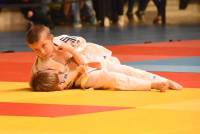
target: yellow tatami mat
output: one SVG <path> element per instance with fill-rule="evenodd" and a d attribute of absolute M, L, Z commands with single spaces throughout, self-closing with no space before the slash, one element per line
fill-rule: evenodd
<path fill-rule="evenodd" d="M 161 93 L 155 90 L 150 91 L 114 91 L 92 90 L 69 90 L 57 92 L 30 92 L 28 83 L 12 82 L 0 82 L 0 103 L 1 101 L 0 130 L 0 134 L 189 134 L 187 133 L 196 134 L 200 134 L 200 90 L 186 88 L 179 91 L 175 91 L 169 90 L 165 93 Z M 32 110 L 28 109 L 29 104 L 36 112 L 42 110 L 37 107 L 41 105 L 45 105 L 46 110 L 52 110 L 53 115 L 57 112 L 65 113 L 64 109 L 60 109 L 57 107 L 66 107 L 73 110 L 79 107 L 79 113 L 74 114 L 72 113 L 60 116 L 43 116 L 34 115 L 30 115 L 25 112 Z M 10 112 L 8 109 L 10 105 L 14 105 L 14 111 Z M 92 111 L 88 112 L 87 109 L 96 109 Z M 108 108 L 103 110 L 102 107 Z M 15 115 L 19 113 L 22 115 Z M 51 107 L 51 109 L 47 108 Z"/>

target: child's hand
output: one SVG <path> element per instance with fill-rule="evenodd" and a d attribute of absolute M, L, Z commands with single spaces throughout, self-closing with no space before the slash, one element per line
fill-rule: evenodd
<path fill-rule="evenodd" d="M 78 67 L 78 72 L 82 74 L 86 73 L 87 65 L 82 65 Z"/>
<path fill-rule="evenodd" d="M 74 60 L 75 59 L 71 58 L 67 61 L 67 66 L 72 70 L 73 70 L 77 69 L 78 65 Z"/>
<path fill-rule="evenodd" d="M 72 56 L 77 64 L 80 65 L 84 64 L 85 63 L 83 57 L 82 59 L 82 55 L 77 52 L 76 52 L 74 48 L 70 46 L 66 46 L 63 45 L 59 46 L 58 47 L 58 51 L 67 52 L 69 52 Z"/>
<path fill-rule="evenodd" d="M 97 69 L 101 69 L 102 67 L 101 63 L 99 62 L 91 62 L 86 64 L 90 67 L 92 67 Z"/>

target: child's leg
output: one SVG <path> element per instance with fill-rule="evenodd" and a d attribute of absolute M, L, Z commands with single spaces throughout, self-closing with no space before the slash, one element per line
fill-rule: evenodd
<path fill-rule="evenodd" d="M 181 85 L 171 80 L 167 80 L 169 79 L 163 77 L 146 71 L 139 69 L 138 69 L 128 66 L 120 64 L 113 64 L 113 62 L 107 61 L 105 62 L 104 63 L 104 67 L 108 70 L 112 72 L 116 72 L 121 73 L 134 77 L 141 79 L 148 80 L 152 82 L 166 82 L 170 83 L 168 84 L 170 89 L 181 89 L 182 87 Z"/>
<path fill-rule="evenodd" d="M 168 80 L 169 83 L 169 87 L 170 89 L 179 90 L 183 88 L 183 86 L 176 82 L 171 80 Z"/>
<path fill-rule="evenodd" d="M 143 79 L 153 81 L 165 81 L 163 82 L 167 81 L 167 79 L 163 77 L 159 76 L 155 74 L 153 74 L 149 72 L 139 69 L 134 68 L 126 65 L 118 64 L 114 64 L 114 63 L 107 60 L 108 61 L 106 61 L 103 63 L 105 68 L 109 71 L 114 72 L 122 73 L 127 75 Z"/>
<path fill-rule="evenodd" d="M 106 70 L 96 70 L 98 71 L 94 71 L 88 74 L 89 77 L 88 80 L 85 85 L 85 88 L 94 88 L 99 89 L 97 88 L 108 89 L 108 88 L 111 89 L 128 90 L 150 90 L 151 88 L 151 82 L 147 80 L 143 80 L 138 78 L 132 77 L 129 76 L 124 74 L 113 72 L 109 72 Z"/>

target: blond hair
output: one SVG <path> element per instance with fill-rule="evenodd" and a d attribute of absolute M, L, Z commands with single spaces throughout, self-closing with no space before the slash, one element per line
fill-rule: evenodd
<path fill-rule="evenodd" d="M 59 86 L 57 85 L 59 85 L 59 81 L 58 74 L 54 72 L 50 71 L 40 71 L 36 73 L 32 76 L 32 78 L 30 84 L 30 85 L 34 92 L 35 91 L 47 92 L 50 91 L 56 91 L 60 90 Z"/>
<path fill-rule="evenodd" d="M 36 25 L 33 25 L 28 31 L 26 35 L 26 41 L 28 44 L 32 44 L 39 41 L 41 36 L 41 33 L 45 33 L 47 37 L 52 37 L 52 35 L 49 28 L 48 27 L 44 25 L 39 25 L 40 24 Z"/>

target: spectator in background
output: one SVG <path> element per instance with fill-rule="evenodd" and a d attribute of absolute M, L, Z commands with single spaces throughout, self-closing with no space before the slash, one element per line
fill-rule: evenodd
<path fill-rule="evenodd" d="M 49 12 L 52 20 L 55 25 L 67 24 L 66 23 L 66 19 L 70 17 L 66 16 L 69 14 L 65 14 L 67 11 L 70 15 L 70 10 L 68 11 L 68 10 L 66 11 L 67 8 L 65 7 L 67 7 L 66 4 L 70 5 L 72 5 L 65 2 L 66 1 L 68 0 L 63 1 L 65 0 L 51 0 L 51 3 L 49 5 L 49 10 L 50 10 Z M 72 6 L 68 7 L 71 8 L 71 7 Z"/>
<path fill-rule="evenodd" d="M 190 0 L 180 0 L 179 5 L 179 9 L 183 10 L 187 8 L 189 1 Z"/>
<path fill-rule="evenodd" d="M 71 2 L 70 4 L 69 0 L 64 0 L 63 10 L 64 12 L 64 16 L 67 18 L 71 18 L 72 14 L 71 7 Z"/>
<path fill-rule="evenodd" d="M 4 5 L 5 4 L 15 4 L 19 1 L 15 0 L 0 0 L 0 4 Z M 2 10 L 0 7 L 0 12 Z"/>
<path fill-rule="evenodd" d="M 161 23 L 162 19 L 163 16 L 164 18 L 165 14 L 165 10 L 166 0 L 153 0 L 154 3 L 157 9 L 158 13 L 156 17 L 153 21 L 154 25 L 155 24 Z M 139 6 L 137 12 L 136 11 L 136 15 L 138 19 L 138 20 L 143 21 L 143 19 L 144 13 L 147 7 L 150 0 L 140 0 L 139 2 Z"/>
<path fill-rule="evenodd" d="M 88 10 L 85 12 L 87 12 L 90 18 L 90 20 L 89 20 L 92 25 L 96 25 L 97 24 L 96 15 L 95 11 L 93 7 L 93 3 L 92 0 L 80 0 L 76 1 L 73 1 L 72 4 L 72 14 L 74 18 L 73 25 L 76 28 L 80 28 L 82 27 L 81 18 L 81 12 L 80 14 L 81 6 L 81 1 L 83 5 L 85 8 L 83 9 Z"/>
<path fill-rule="evenodd" d="M 94 7 L 96 11 L 97 15 L 97 19 L 99 20 L 101 25 L 105 27 L 109 27 L 111 25 L 111 21 L 110 21 L 112 17 L 112 9 L 113 11 L 112 4 L 112 0 L 94 0 Z"/>
<path fill-rule="evenodd" d="M 51 28 L 55 27 L 54 26 L 54 25 L 49 14 L 48 2 L 52 2 L 49 0 L 20 0 L 20 3 L 27 4 L 27 5 L 30 4 L 38 4 L 38 6 L 32 6 L 34 7 L 28 6 L 24 8 L 21 8 L 21 10 L 25 17 L 26 18 L 29 20 L 30 20 L 30 26 L 33 22 L 33 24 L 43 24 Z"/>
<path fill-rule="evenodd" d="M 16 3 L 16 0 L 0 0 L 0 4 L 11 4 Z"/>
<path fill-rule="evenodd" d="M 135 0 L 128 0 L 128 9 L 126 14 L 129 20 L 129 21 L 133 21 L 133 17 L 134 19 L 133 14 L 133 8 L 135 4 Z"/>
<path fill-rule="evenodd" d="M 122 27 L 126 25 L 128 21 L 127 20 L 126 16 L 124 16 L 123 12 L 124 14 L 124 7 L 126 0 L 112 0 L 112 7 L 113 5 L 112 14 L 112 21 L 116 22 L 117 21 L 118 26 Z"/>

